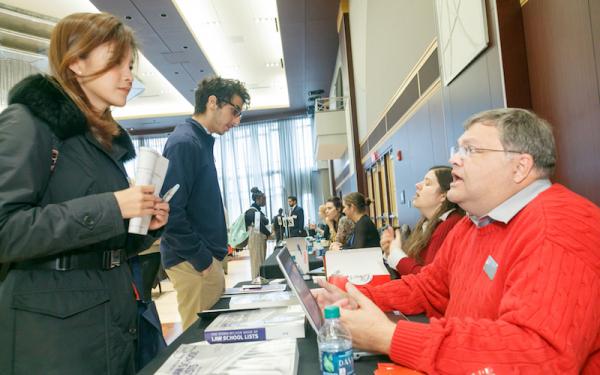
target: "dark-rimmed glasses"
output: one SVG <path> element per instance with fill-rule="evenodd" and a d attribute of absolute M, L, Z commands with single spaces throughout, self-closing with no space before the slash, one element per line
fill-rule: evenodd
<path fill-rule="evenodd" d="M 242 114 L 242 109 L 238 106 L 229 101 L 225 100 L 220 100 L 220 102 L 231 105 L 233 108 L 233 116 L 236 117 L 236 118 L 241 116 Z"/>
<path fill-rule="evenodd" d="M 467 158 L 476 153 L 493 152 L 515 153 L 519 154 L 523 153 L 520 151 L 512 150 L 496 149 L 480 148 L 469 145 L 465 146 L 454 146 L 450 148 L 450 157 L 457 155 L 461 158 Z"/>

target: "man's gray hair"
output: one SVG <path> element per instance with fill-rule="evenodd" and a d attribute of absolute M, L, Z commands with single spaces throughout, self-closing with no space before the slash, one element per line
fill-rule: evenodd
<path fill-rule="evenodd" d="M 535 167 L 545 177 L 549 177 L 553 174 L 556 162 L 556 148 L 551 126 L 548 122 L 542 119 L 532 112 L 524 109 L 516 108 L 507 108 L 484 111 L 474 115 L 465 122 L 464 127 L 466 131 L 472 126 L 477 123 L 489 126 L 494 126 L 498 129 L 500 136 L 500 140 L 504 149 L 517 151 L 531 155 L 533 159 Z"/>

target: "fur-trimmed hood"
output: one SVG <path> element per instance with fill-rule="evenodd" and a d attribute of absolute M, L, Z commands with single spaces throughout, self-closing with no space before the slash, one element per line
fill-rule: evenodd
<path fill-rule="evenodd" d="M 14 86 L 9 93 L 8 104 L 24 104 L 37 117 L 44 121 L 55 135 L 60 139 L 64 139 L 79 135 L 84 135 L 88 130 L 88 125 L 85 116 L 51 76 L 36 74 L 27 77 Z M 135 150 L 132 142 L 127 132 L 120 126 L 120 134 L 114 138 L 113 142 L 128 151 L 122 160 L 126 161 L 135 158 Z"/>

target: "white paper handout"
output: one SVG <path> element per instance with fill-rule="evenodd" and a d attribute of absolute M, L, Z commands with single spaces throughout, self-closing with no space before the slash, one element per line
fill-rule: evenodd
<path fill-rule="evenodd" d="M 298 351 L 296 339 L 282 339 L 258 343 L 254 342 L 227 344 L 210 344 L 203 342 L 192 344 L 183 344 L 174 352 L 155 374 L 160 375 L 182 374 L 191 375 L 211 374 L 216 375 L 242 374 L 249 375 L 293 375 L 297 373 L 298 363 Z"/>
<path fill-rule="evenodd" d="M 331 251 L 326 253 L 327 278 L 334 274 L 340 274 L 348 276 L 367 274 L 386 274 L 388 273 L 383 262 L 383 258 L 381 248 L 377 247 L 369 248 L 353 249 L 338 251 Z"/>
<path fill-rule="evenodd" d="M 164 158 L 159 152 L 153 149 L 145 147 L 141 147 L 139 151 L 135 180 L 136 185 L 153 185 L 155 188 L 155 195 L 158 197 L 162 187 L 169 163 L 168 159 Z M 147 235 L 149 225 L 151 220 L 151 215 L 146 215 L 148 216 L 131 218 L 129 224 L 129 233 Z"/>

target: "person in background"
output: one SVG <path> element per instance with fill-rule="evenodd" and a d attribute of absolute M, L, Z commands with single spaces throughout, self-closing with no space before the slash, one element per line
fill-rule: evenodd
<path fill-rule="evenodd" d="M 338 242 L 341 246 L 347 246 L 355 227 L 354 222 L 350 219 L 342 212 L 343 210 L 342 200 L 338 197 L 330 197 L 325 204 L 326 212 L 325 221 L 330 235 L 326 238 L 332 243 Z"/>
<path fill-rule="evenodd" d="M 133 33 L 118 17 L 105 13 L 76 13 L 63 18 L 53 27 L 48 54 L 51 75 L 34 75 L 26 78 L 9 91 L 9 106 L 0 115 L 0 349 L 0 374 L 134 374 L 137 333 L 137 308 L 133 282 L 127 259 L 152 245 L 168 219 L 169 205 L 156 196 L 152 185 L 130 187 L 123 162 L 135 158 L 135 151 L 128 133 L 116 123 L 111 114 L 111 106 L 124 106 L 133 81 L 132 69 L 137 49 Z M 127 234 L 129 218 L 152 215 L 148 235 Z"/>
<path fill-rule="evenodd" d="M 261 210 L 261 207 L 265 207 L 266 203 L 266 195 L 256 187 L 251 188 L 251 198 L 253 202 L 250 209 L 245 212 L 245 223 L 249 234 L 248 247 L 250 255 L 251 269 L 251 279 L 256 278 L 259 274 L 260 267 L 263 263 L 266 256 L 267 238 L 271 236 L 271 232 L 266 227 L 269 223 L 268 219 Z"/>
<path fill-rule="evenodd" d="M 508 108 L 487 111 L 474 115 L 465 123 L 465 130 L 451 154 L 453 180 L 447 197 L 469 213 L 469 217 L 460 221 L 447 237 L 433 262 L 414 275 L 408 275 L 379 286 L 358 288 L 347 283 L 348 295 L 328 283 L 319 283 L 325 288 L 315 292 L 320 305 L 335 303 L 342 305 L 341 321 L 351 332 L 355 346 L 388 354 L 394 362 L 429 373 L 478 374 L 600 374 L 600 232 L 600 207 L 559 184 L 552 184 L 549 179 L 555 167 L 556 149 L 550 125 L 531 112 L 523 109 Z M 406 314 L 426 313 L 430 318 L 429 324 L 406 321 L 391 322 L 382 311 L 399 310 Z"/>
<path fill-rule="evenodd" d="M 398 229 L 395 236 L 392 228 L 388 227 L 382 234 L 380 244 L 388 265 L 396 270 L 400 276 L 419 272 L 423 266 L 431 263 L 446 237 L 453 227 L 464 215 L 464 211 L 456 204 L 448 200 L 447 195 L 452 179 L 451 168 L 447 166 L 434 166 L 427 172 L 422 181 L 416 184 L 416 193 L 413 199 L 413 206 L 419 210 L 422 215 L 407 241 L 403 242 Z"/>
<path fill-rule="evenodd" d="M 323 238 L 325 234 L 329 235 L 327 225 L 324 223 L 326 214 L 325 213 L 326 207 L 325 209 L 325 204 L 321 204 L 318 209 L 318 216 L 319 222 L 312 223 L 309 219 L 308 231 L 308 235 L 314 237 L 318 234 Z"/>
<path fill-rule="evenodd" d="M 195 105 L 194 114 L 175 129 L 168 139 L 163 153 L 170 161 L 164 184 L 164 191 L 176 184 L 180 184 L 180 188 L 171 201 L 171 219 L 165 230 L 161 242 L 161 254 L 164 267 L 177 293 L 178 307 L 182 320 L 183 330 L 187 329 L 197 318 L 197 313 L 211 307 L 222 295 L 225 285 L 224 275 L 221 262 L 227 254 L 227 231 L 221 193 L 218 181 L 213 150 L 215 139 L 212 134 L 222 135 L 239 124 L 242 110 L 249 102 L 250 98 L 245 86 L 239 81 L 216 77 L 204 79 L 199 85 L 195 93 Z"/>
<path fill-rule="evenodd" d="M 277 243 L 283 240 L 284 236 L 284 231 L 285 229 L 283 223 L 283 210 L 284 209 L 280 208 L 277 215 L 272 218 L 272 227 L 274 231 Z"/>
<path fill-rule="evenodd" d="M 354 224 L 354 230 L 349 240 L 347 241 L 348 245 L 342 248 L 350 249 L 376 247 L 380 246 L 380 237 L 376 227 L 367 214 L 367 208 L 373 202 L 368 198 L 358 192 L 352 192 L 343 197 L 344 213 Z M 330 250 L 339 250 L 343 247 L 339 241 L 331 244 Z"/>
<path fill-rule="evenodd" d="M 306 232 L 304 229 L 304 212 L 302 207 L 298 206 L 297 201 L 297 197 L 292 195 L 288 197 L 289 213 L 289 217 L 293 218 L 293 226 L 288 226 L 288 237 L 306 237 Z"/>

